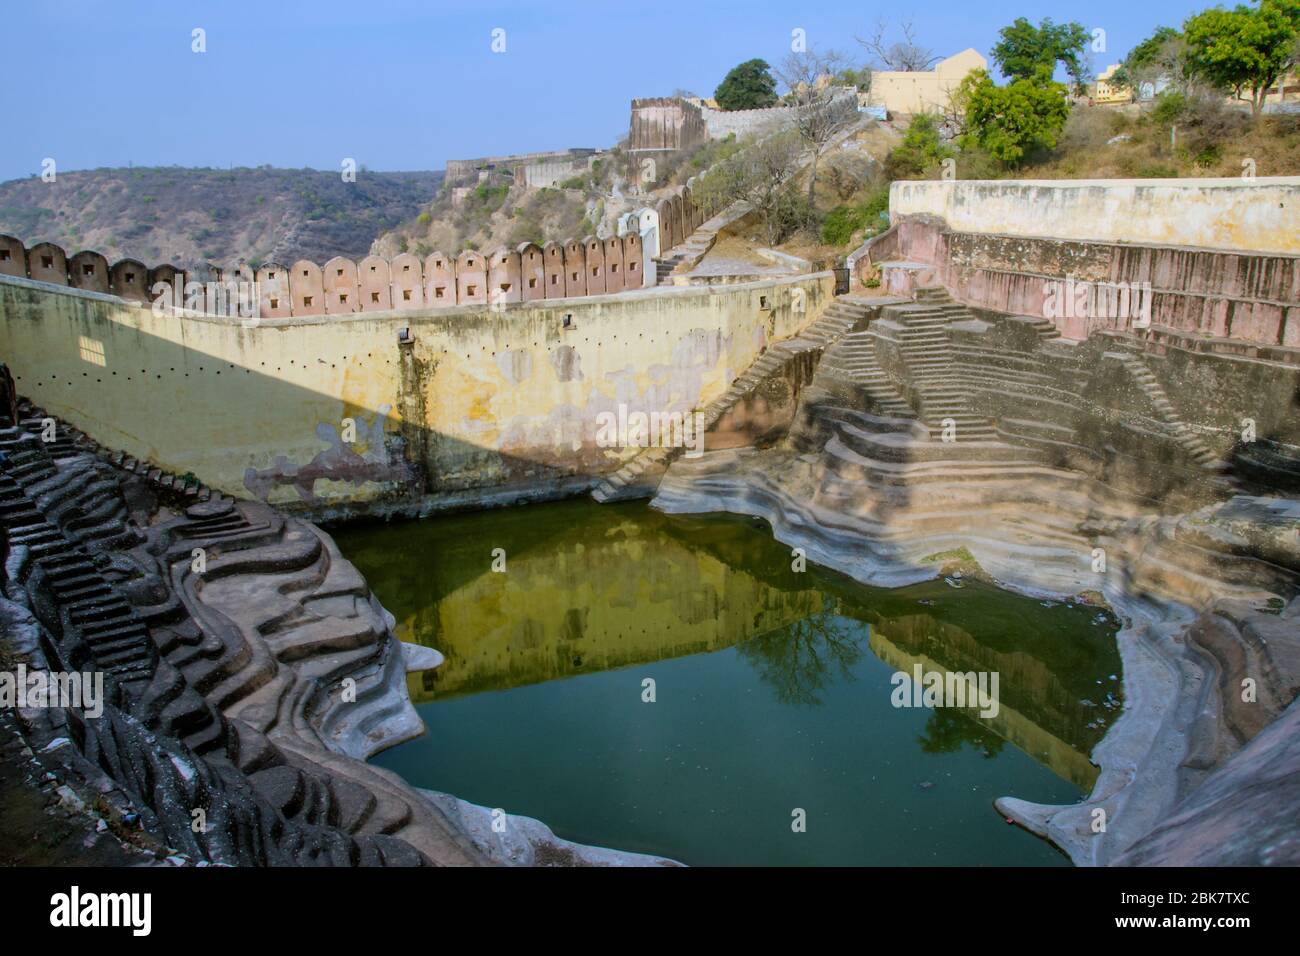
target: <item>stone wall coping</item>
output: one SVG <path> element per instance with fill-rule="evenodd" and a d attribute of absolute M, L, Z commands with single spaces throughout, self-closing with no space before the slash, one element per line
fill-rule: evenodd
<path fill-rule="evenodd" d="M 559 310 L 568 307 L 608 304 L 615 305 L 644 299 L 683 298 L 773 288 L 809 280 L 833 280 L 834 272 L 828 270 L 797 275 L 785 275 L 722 285 L 664 285 L 615 293 L 506 303 L 494 307 L 486 304 L 452 306 L 436 308 L 374 310 L 365 312 L 278 317 L 244 318 L 184 310 L 173 313 L 177 318 L 219 325 L 241 325 L 260 328 L 277 328 L 400 319 L 413 325 L 458 316 L 478 316 L 495 313 L 504 315 L 530 309 Z M 151 310 L 152 304 L 137 302 L 109 294 L 20 277 L 0 274 L 0 284 L 101 301 L 120 306 Z"/>

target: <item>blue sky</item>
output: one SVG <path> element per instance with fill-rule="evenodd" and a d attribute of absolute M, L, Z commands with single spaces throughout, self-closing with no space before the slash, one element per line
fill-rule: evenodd
<path fill-rule="evenodd" d="M 39 3 L 8 3 L 0 22 L 0 57 L 7 75 L 5 134 L 0 143 L 0 181 L 38 173 L 43 157 L 54 157 L 60 171 L 118 165 L 274 166 L 337 169 L 344 156 L 383 170 L 440 168 L 448 158 L 612 144 L 626 132 L 629 99 L 687 89 L 709 96 L 728 68 L 755 55 L 777 63 L 789 49 L 791 30 L 802 27 L 811 43 L 865 58 L 852 36 L 868 34 L 880 15 L 897 19 L 898 4 L 702 0 L 689 4 L 572 0 L 518 2 L 382 0 L 375 2 L 245 0 L 43 0 Z M 1160 24 L 1176 25 L 1209 0 L 1071 3 L 1030 0 L 999 8 L 966 0 L 941 0 L 911 9 L 920 43 L 945 56 L 971 45 L 986 55 L 1001 27 L 1019 16 L 1077 21 L 1106 30 L 1107 52 L 1093 57 L 1097 70 L 1118 58 Z M 191 30 L 206 29 L 207 53 L 191 52 Z M 505 29 L 505 53 L 492 53 L 492 30 Z M 673 21 L 665 10 L 683 9 L 685 21 Z"/>

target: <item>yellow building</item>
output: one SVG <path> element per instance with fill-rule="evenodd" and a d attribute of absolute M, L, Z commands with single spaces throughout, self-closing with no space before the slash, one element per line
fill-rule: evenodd
<path fill-rule="evenodd" d="M 1112 86 L 1111 80 L 1119 68 L 1119 64 L 1110 64 L 1096 79 L 1092 95 L 1093 102 L 1100 105 L 1130 103 L 1133 98 L 1132 91 L 1125 87 Z"/>
<path fill-rule="evenodd" d="M 969 48 L 939 62 L 932 71 L 873 71 L 870 92 L 863 95 L 863 106 L 883 106 L 891 113 L 913 114 L 923 112 L 940 112 L 946 107 L 950 95 L 970 71 L 987 68 L 987 60 L 973 48 Z"/>

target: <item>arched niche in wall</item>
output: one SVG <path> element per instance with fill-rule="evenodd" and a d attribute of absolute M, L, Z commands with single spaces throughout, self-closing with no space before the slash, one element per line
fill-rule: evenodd
<path fill-rule="evenodd" d="M 446 307 L 457 304 L 457 288 L 454 258 L 440 251 L 435 251 L 426 257 L 424 261 L 425 302 L 432 307 Z"/>
<path fill-rule="evenodd" d="M 30 278 L 36 280 L 64 286 L 69 285 L 68 266 L 65 251 L 59 246 L 50 242 L 41 242 L 28 249 L 28 266 Z"/>
<path fill-rule="evenodd" d="M 625 275 L 624 280 L 624 289 L 628 290 L 642 288 L 644 284 L 644 268 L 643 257 L 644 253 L 640 236 L 636 231 L 629 231 L 622 236 L 623 250 L 623 259 Z"/>
<path fill-rule="evenodd" d="M 606 238 L 603 244 L 605 279 L 605 292 L 610 293 L 615 293 L 623 291 L 625 274 L 623 256 L 623 246 L 622 241 L 618 236 Z"/>
<path fill-rule="evenodd" d="M 324 284 L 326 309 L 327 314 L 349 314 L 358 311 L 358 272 L 356 262 L 345 257 L 336 256 L 327 261 L 322 267 L 322 279 Z"/>
<path fill-rule="evenodd" d="M 566 296 L 571 297 L 587 295 L 587 283 L 585 246 L 582 240 L 569 239 L 564 242 L 564 259 Z"/>
<path fill-rule="evenodd" d="M 456 286 L 456 300 L 458 304 L 486 304 L 488 300 L 488 269 L 486 257 L 476 250 L 464 250 L 455 259 Z"/>
<path fill-rule="evenodd" d="M 491 304 L 510 303 L 522 301 L 520 286 L 520 265 L 518 253 L 505 247 L 501 247 L 489 253 L 489 300 Z"/>
<path fill-rule="evenodd" d="M 290 269 L 290 287 L 292 294 L 292 311 L 295 316 L 308 315 L 323 315 L 327 313 L 322 269 L 315 263 L 308 260 L 299 260 Z"/>
<path fill-rule="evenodd" d="M 422 308 L 424 301 L 424 292 L 423 269 L 419 258 L 412 253 L 404 252 L 394 257 L 390 263 L 392 298 L 393 307 L 400 310 L 415 309 Z"/>
<path fill-rule="evenodd" d="M 109 267 L 106 258 L 100 253 L 88 250 L 84 250 L 74 255 L 68 262 L 68 273 L 71 285 L 75 288 L 104 293 L 109 292 Z"/>
<path fill-rule="evenodd" d="M 521 289 L 523 301 L 534 301 L 544 299 L 546 292 L 546 279 L 545 256 L 542 248 L 533 242 L 525 242 L 518 245 L 516 250 L 520 263 Z"/>
<path fill-rule="evenodd" d="M 275 318 L 290 317 L 293 313 L 293 298 L 291 292 L 290 269 L 278 263 L 267 263 L 257 269 L 256 273 L 259 301 L 259 313 L 260 317 Z"/>
<path fill-rule="evenodd" d="M 388 260 L 376 255 L 368 255 L 358 263 L 359 311 L 383 311 L 392 309 L 392 278 Z"/>
<path fill-rule="evenodd" d="M 0 234 L 0 275 L 7 275 L 27 278 L 27 255 L 26 250 L 22 242 L 14 236 Z"/>
<path fill-rule="evenodd" d="M 553 240 L 545 243 L 543 250 L 545 262 L 545 298 L 550 299 L 564 298 L 566 294 L 566 288 L 563 244 Z"/>
<path fill-rule="evenodd" d="M 587 295 L 599 295 L 604 293 L 606 289 L 604 247 L 604 242 L 594 236 L 590 235 L 583 238 L 583 244 L 586 260 Z"/>
<path fill-rule="evenodd" d="M 148 293 L 148 269 L 142 262 L 134 259 L 123 259 L 113 264 L 109 272 L 110 292 L 126 300 L 142 303 L 150 301 Z"/>

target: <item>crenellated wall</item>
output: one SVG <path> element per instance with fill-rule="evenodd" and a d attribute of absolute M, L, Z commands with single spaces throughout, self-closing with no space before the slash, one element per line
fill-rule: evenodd
<path fill-rule="evenodd" d="M 0 274 L 114 295 L 136 302 L 151 302 L 166 293 L 169 303 L 197 312 L 256 318 L 344 315 L 373 311 L 410 310 L 567 298 L 633 290 L 656 284 L 655 270 L 648 269 L 641 231 L 635 229 L 605 239 L 589 236 L 554 244 L 555 276 L 568 275 L 568 281 L 544 280 L 538 270 L 546 251 L 532 242 L 483 252 L 468 249 L 455 256 L 438 250 L 422 258 L 405 252 L 389 260 L 369 255 L 359 262 L 338 256 L 321 265 L 303 259 L 291 264 L 267 263 L 255 269 L 244 264 L 228 269 L 213 267 L 208 275 L 191 275 L 168 263 L 151 268 L 134 259 L 123 259 L 112 265 L 101 254 L 86 250 L 71 256 L 54 243 L 39 243 L 28 250 L 16 236 L 0 235 Z M 676 188 L 659 200 L 656 211 L 659 221 L 654 235 L 672 239 L 662 250 L 678 245 L 710 214 L 696 205 L 689 186 Z M 247 297 L 244 310 L 230 305 L 241 290 Z M 226 286 L 231 283 L 250 283 L 245 291 Z"/>

